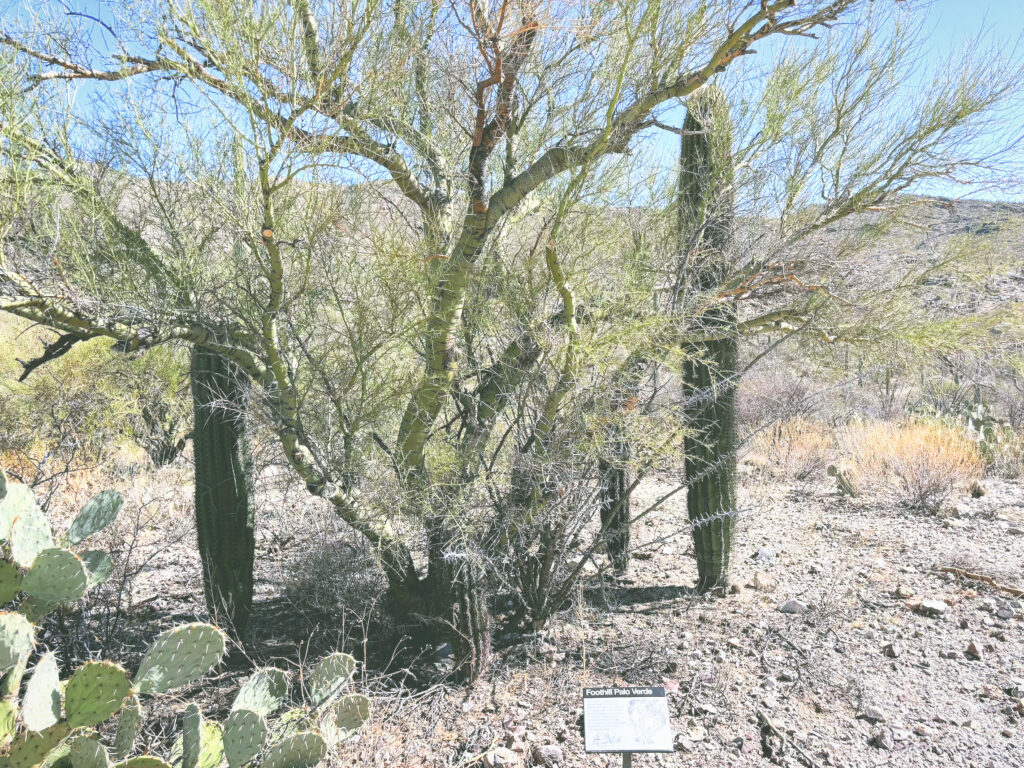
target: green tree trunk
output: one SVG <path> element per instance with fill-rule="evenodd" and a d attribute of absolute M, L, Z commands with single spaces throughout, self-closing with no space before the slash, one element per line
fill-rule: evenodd
<path fill-rule="evenodd" d="M 680 262 L 675 306 L 678 312 L 680 295 L 686 293 L 685 311 L 696 316 L 689 332 L 700 340 L 685 344 L 683 383 L 687 432 L 684 438 L 688 517 L 691 523 L 698 569 L 697 589 L 704 593 L 727 585 L 736 514 L 735 476 L 736 468 L 735 400 L 738 374 L 736 312 L 734 305 L 718 296 L 730 272 L 726 252 L 731 240 L 734 220 L 733 174 L 729 109 L 723 93 L 711 85 L 691 97 L 681 138 L 678 219 Z"/>
<path fill-rule="evenodd" d="M 211 617 L 231 628 L 237 635 L 244 631 L 250 616 L 253 594 L 253 572 L 255 547 L 251 461 L 244 410 L 247 382 L 236 366 L 222 356 L 196 347 L 193 352 L 190 371 L 194 413 L 195 515 L 199 550 L 203 567 L 205 598 Z"/>

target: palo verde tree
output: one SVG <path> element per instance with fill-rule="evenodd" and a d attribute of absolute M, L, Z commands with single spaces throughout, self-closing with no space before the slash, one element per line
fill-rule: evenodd
<path fill-rule="evenodd" d="M 489 649 L 488 594 L 513 573 L 535 623 L 557 608 L 593 550 L 579 545 L 566 522 L 597 510 L 596 455 L 580 446 L 606 443 L 616 428 L 595 405 L 606 393 L 634 387 L 635 360 L 663 362 L 686 341 L 689 301 L 672 318 L 625 312 L 594 286 L 620 283 L 619 240 L 607 249 L 610 226 L 596 225 L 595 204 L 625 199 L 609 191 L 638 143 L 676 103 L 697 93 L 771 38 L 808 34 L 871 5 L 867 0 L 602 2 L 352 0 L 341 4 L 298 0 L 154 2 L 105 24 L 109 49 L 95 51 L 75 22 L 53 16 L 0 39 L 17 61 L 36 123 L 69 122 L 72 139 L 56 146 L 20 141 L 21 123 L 4 124 L 9 172 L 43 179 L 51 225 L 43 248 L 6 236 L 0 308 L 59 330 L 111 337 L 128 350 L 176 340 L 225 357 L 251 384 L 248 401 L 279 439 L 282 455 L 310 492 L 325 499 L 377 551 L 393 604 L 410 617 L 424 617 L 450 636 L 460 670 L 470 677 L 486 666 Z M 90 226 L 89 207 L 69 206 L 60 165 L 96 177 L 97 196 L 109 209 L 135 211 L 146 248 L 118 248 L 112 233 Z M 104 112 L 62 107 L 54 101 L 63 85 L 83 81 L 101 95 Z M 183 296 L 161 290 L 145 267 L 151 256 L 193 289 Z M 633 441 L 634 458 L 611 464 L 655 467 L 658 462 Z M 973 99 L 962 112 L 966 121 L 992 101 Z M 624 508 L 604 502 L 607 530 Z M 678 430 L 670 424 L 661 442 L 674 448 Z M 618 490 L 626 494 L 644 474 L 637 470 Z"/>

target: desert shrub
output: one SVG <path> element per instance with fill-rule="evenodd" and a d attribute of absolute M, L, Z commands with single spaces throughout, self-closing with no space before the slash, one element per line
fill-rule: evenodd
<path fill-rule="evenodd" d="M 799 481 L 808 480 L 821 474 L 827 464 L 833 445 L 833 435 L 825 424 L 800 417 L 795 417 L 779 423 L 759 433 L 755 438 L 753 448 L 756 453 L 764 457 L 786 477 Z"/>
<path fill-rule="evenodd" d="M 36 359 L 53 336 L 44 330 L 22 327 L 8 319 L 0 328 L 0 344 L 8 345 L 13 353 L 0 361 L 0 421 L 5 427 L 0 433 L 0 456 L 14 475 L 36 486 L 55 473 L 57 465 L 69 469 L 88 465 L 108 457 L 126 442 L 140 445 L 158 465 L 169 462 L 183 449 L 191 418 L 191 402 L 187 395 L 187 359 L 182 350 L 163 346 L 142 354 L 128 355 L 112 351 L 109 340 L 97 339 L 76 344 L 65 354 L 33 370 L 23 381 L 18 381 L 24 371 L 20 362 Z"/>
<path fill-rule="evenodd" d="M 876 421 L 851 423 L 844 428 L 839 434 L 839 449 L 846 461 L 853 480 L 860 489 L 893 495 L 899 504 L 934 514 L 956 490 L 964 487 L 984 473 L 984 463 L 976 444 L 963 429 L 955 428 L 934 419 L 902 423 Z"/>

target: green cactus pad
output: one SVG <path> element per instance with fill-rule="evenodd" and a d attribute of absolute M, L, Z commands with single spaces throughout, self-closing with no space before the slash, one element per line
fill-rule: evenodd
<path fill-rule="evenodd" d="M 57 723 L 61 714 L 61 703 L 59 671 L 55 655 L 47 652 L 38 662 L 27 685 L 22 703 L 22 719 L 26 727 L 32 731 L 41 732 Z"/>
<path fill-rule="evenodd" d="M 31 510 L 17 517 L 12 524 L 10 536 L 11 553 L 15 562 L 22 568 L 30 568 L 38 554 L 44 550 L 54 548 L 54 541 L 49 523 L 38 507 L 33 506 Z"/>
<path fill-rule="evenodd" d="M 182 768 L 196 768 L 202 746 L 202 728 L 204 721 L 200 708 L 193 703 L 187 707 L 183 716 L 182 741 Z"/>
<path fill-rule="evenodd" d="M 226 635 L 218 628 L 208 624 L 194 623 L 177 627 L 162 633 L 152 644 L 142 661 L 135 679 L 136 688 L 141 693 L 163 693 L 186 684 L 208 673 L 222 658 L 226 649 Z"/>
<path fill-rule="evenodd" d="M 9 482 L 7 486 L 7 492 L 0 500 L 0 539 L 6 540 L 10 539 L 12 526 L 16 519 L 30 514 L 37 509 L 36 501 L 31 488 L 21 483 Z"/>
<path fill-rule="evenodd" d="M 355 670 L 357 662 L 353 657 L 347 654 L 337 652 L 328 655 L 321 659 L 314 667 L 310 674 L 309 690 L 314 706 L 319 706 L 332 700 L 342 693 Z"/>
<path fill-rule="evenodd" d="M 21 576 L 17 567 L 9 561 L 5 560 L 0 560 L 0 604 L 12 601 L 21 592 Z"/>
<path fill-rule="evenodd" d="M 71 550 L 62 548 L 51 548 L 39 552 L 31 567 L 22 580 L 22 590 L 41 603 L 69 603 L 78 600 L 88 588 L 89 581 L 86 567 L 82 560 Z"/>
<path fill-rule="evenodd" d="M 114 566 L 113 562 L 107 553 L 99 550 L 89 550 L 80 553 L 80 556 L 88 571 L 89 587 L 95 587 L 107 581 L 113 573 Z"/>
<path fill-rule="evenodd" d="M 114 768 L 173 768 L 170 764 L 160 758 L 150 755 L 142 755 L 118 762 L 114 764 Z"/>
<path fill-rule="evenodd" d="M 119 760 L 125 760 L 131 754 L 142 725 L 142 713 L 141 704 L 138 697 L 132 693 L 125 702 L 119 715 L 114 743 L 114 759 Z"/>
<path fill-rule="evenodd" d="M 264 749 L 269 733 L 265 718 L 256 712 L 244 709 L 234 709 L 224 723 L 224 751 L 230 768 L 239 768 L 255 758 Z"/>
<path fill-rule="evenodd" d="M 282 670 L 274 668 L 264 668 L 257 671 L 247 679 L 240 689 L 232 705 L 232 711 L 243 710 L 250 710 L 264 716 L 268 715 L 279 707 L 287 694 L 288 688 L 288 681 L 287 674 Z"/>
<path fill-rule="evenodd" d="M 97 725 L 105 721 L 121 709 L 125 700 L 132 692 L 128 674 L 119 666 L 110 662 L 87 662 L 76 671 L 67 683 L 65 691 L 65 707 L 68 723 L 72 728 Z"/>
<path fill-rule="evenodd" d="M 78 544 L 90 536 L 98 532 L 115 520 L 121 509 L 123 502 L 121 494 L 112 490 L 106 490 L 96 495 L 85 505 L 68 530 L 68 539 L 72 545 Z"/>
<path fill-rule="evenodd" d="M 174 768 L 185 768 L 186 764 L 185 759 L 186 752 L 191 753 L 190 760 L 195 759 L 194 768 L 218 768 L 224 761 L 223 729 L 218 723 L 203 721 L 197 733 L 188 734 L 188 727 L 178 736 L 173 745 L 167 758 Z M 186 734 L 192 743 L 187 751 L 184 745 Z"/>
<path fill-rule="evenodd" d="M 0 612 L 0 673 L 5 672 L 17 664 L 20 659 L 31 652 L 34 646 L 34 628 L 25 616 L 19 613 Z"/>
<path fill-rule="evenodd" d="M 369 719 L 370 711 L 370 700 L 363 694 L 348 694 L 340 699 L 334 707 L 335 724 L 343 733 L 350 734 L 357 730 Z"/>
<path fill-rule="evenodd" d="M 265 755 L 262 762 L 262 768 L 313 768 L 326 756 L 328 749 L 327 744 L 321 735 L 314 732 L 304 731 L 285 738 L 273 746 Z"/>
<path fill-rule="evenodd" d="M 70 756 L 72 768 L 109 768 L 111 763 L 107 751 L 97 738 L 83 735 L 75 739 L 70 746 Z"/>
<path fill-rule="evenodd" d="M 51 762 L 61 755 L 57 750 L 66 751 L 67 746 L 62 743 L 70 731 L 66 723 L 58 723 L 40 733 L 27 732 L 17 736 L 11 745 L 8 760 L 8 768 L 31 768 Z"/>

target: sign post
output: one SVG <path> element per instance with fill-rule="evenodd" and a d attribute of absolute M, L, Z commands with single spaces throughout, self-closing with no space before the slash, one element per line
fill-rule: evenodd
<path fill-rule="evenodd" d="M 673 736 L 670 723 L 665 688 L 661 686 L 647 687 L 631 687 L 583 688 L 585 753 L 623 753 L 622 768 L 632 768 L 632 753 L 673 752 Z"/>

